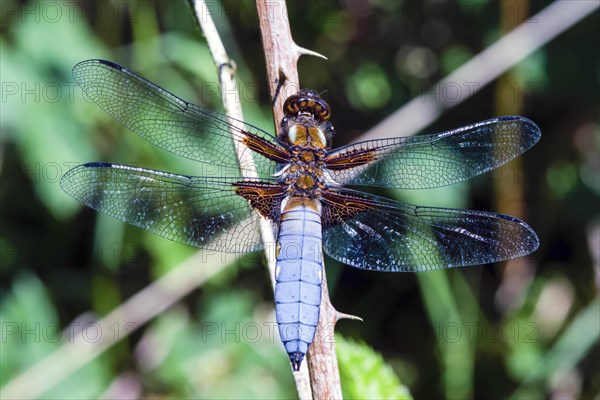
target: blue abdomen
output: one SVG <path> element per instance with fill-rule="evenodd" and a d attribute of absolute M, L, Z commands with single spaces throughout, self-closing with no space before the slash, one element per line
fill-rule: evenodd
<path fill-rule="evenodd" d="M 276 317 L 281 338 L 288 353 L 294 369 L 298 369 L 313 339 L 319 317 L 319 308 L 321 301 L 322 255 L 322 234 L 321 219 L 318 200 L 292 198 L 283 208 L 281 218 L 278 241 L 278 250 L 276 268 L 276 287 L 275 291 Z"/>

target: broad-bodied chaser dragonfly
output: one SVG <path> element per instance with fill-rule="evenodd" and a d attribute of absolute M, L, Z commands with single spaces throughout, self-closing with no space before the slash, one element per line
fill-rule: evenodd
<path fill-rule="evenodd" d="M 226 177 L 180 175 L 130 166 L 94 162 L 75 167 L 62 178 L 61 185 L 66 192 L 87 206 L 171 240 L 207 249 L 231 252 L 246 252 L 262 249 L 259 219 L 269 220 L 277 233 L 276 289 L 275 293 L 276 315 L 281 338 L 294 370 L 298 369 L 312 341 L 319 318 L 323 264 L 322 252 L 343 263 L 362 269 L 380 271 L 420 271 L 489 263 L 525 256 L 538 248 L 539 242 L 535 233 L 527 224 L 511 216 L 489 212 L 417 206 L 346 188 L 342 185 L 364 185 L 410 189 L 432 188 L 460 182 L 498 167 L 530 149 L 540 139 L 540 130 L 531 120 L 516 116 L 500 117 L 433 135 L 372 140 L 331 149 L 333 130 L 330 106 L 315 91 L 303 90 L 285 100 L 280 135 L 276 138 L 256 127 L 182 100 L 125 68 L 105 60 L 88 60 L 75 65 L 73 75 L 87 96 L 118 121 L 154 145 L 186 158 L 227 168 Z M 258 178 L 244 179 L 241 173 L 247 166 L 238 164 L 235 145 L 252 154 Z"/>

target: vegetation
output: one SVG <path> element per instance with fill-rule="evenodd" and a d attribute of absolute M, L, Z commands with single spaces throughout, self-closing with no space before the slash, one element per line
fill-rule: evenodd
<path fill-rule="evenodd" d="M 196 250 L 152 235 L 82 207 L 60 190 L 59 179 L 71 166 L 88 161 L 107 161 L 200 176 L 206 167 L 159 150 L 119 125 L 84 97 L 69 73 L 73 65 L 88 58 L 106 58 L 128 67 L 185 99 L 220 110 L 216 70 L 187 2 L 81 2 L 28 1 L 3 3 L 0 43 L 1 100 L 0 315 L 0 388 L 77 334 L 92 342 L 100 335 L 111 335 L 115 346 L 44 393 L 43 398 L 115 398 L 123 395 L 162 398 L 292 398 L 296 396 L 291 371 L 274 324 L 271 286 L 263 265 L 263 254 L 217 258 L 225 269 L 152 321 L 120 341 L 129 326 L 119 326 L 98 333 L 94 322 L 194 254 Z M 468 86 L 459 82 L 447 99 L 423 97 L 423 101 L 456 102 L 426 129 L 430 134 L 507 113 L 527 116 L 542 128 L 542 141 L 517 161 L 465 184 L 425 191 L 376 191 L 382 195 L 417 204 L 496 211 L 516 215 L 532 226 L 540 237 L 541 248 L 528 258 L 501 264 L 416 274 L 387 274 L 363 271 L 326 260 L 332 302 L 338 310 L 364 318 L 364 322 L 341 321 L 336 329 L 343 390 L 347 397 L 414 398 L 592 398 L 600 392 L 599 300 L 600 272 L 600 162 L 598 27 L 600 14 L 596 11 L 516 65 L 510 72 L 467 99 Z M 314 57 L 302 58 L 299 67 L 302 85 L 320 91 L 332 107 L 336 147 L 349 142 L 434 85 L 505 34 L 511 24 L 544 9 L 551 1 L 470 2 L 464 0 L 445 2 L 288 2 L 292 34 L 299 45 L 328 56 L 328 62 Z M 213 15 L 230 55 L 235 59 L 246 121 L 267 130 L 273 127 L 256 13 L 253 1 L 211 3 Z M 388 136 L 403 134 L 402 121 Z"/>

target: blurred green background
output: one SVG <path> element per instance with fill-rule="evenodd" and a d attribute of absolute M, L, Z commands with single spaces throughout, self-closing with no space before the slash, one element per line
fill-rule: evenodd
<path fill-rule="evenodd" d="M 542 128 L 542 141 L 518 160 L 471 182 L 431 191 L 379 191 L 383 195 L 418 204 L 505 212 L 523 218 L 540 235 L 541 249 L 524 259 L 493 265 L 418 274 L 385 274 L 354 269 L 325 259 L 332 301 L 337 310 L 363 317 L 365 322 L 343 321 L 337 325 L 343 392 L 351 398 L 402 398 L 408 389 L 415 398 L 598 398 L 600 390 L 600 310 L 598 292 L 600 281 L 600 132 L 598 114 L 600 109 L 599 16 L 598 10 L 532 54 L 499 79 L 444 113 L 425 130 L 432 133 L 505 114 L 520 114 L 533 120 Z M 59 179 L 71 166 L 88 161 L 114 162 L 195 175 L 200 166 L 159 150 L 128 131 L 85 98 L 70 76 L 73 65 L 88 58 L 105 58 L 126 66 L 182 98 L 220 110 L 216 70 L 189 4 L 184 1 L 2 1 L 0 49 L 1 97 L 0 320 L 2 324 L 0 382 L 2 386 L 70 339 L 70 334 L 101 317 L 196 252 L 82 207 L 60 190 Z M 336 147 L 353 140 L 493 43 L 520 21 L 547 7 L 551 1 L 436 1 L 398 1 L 288 2 L 290 24 L 296 44 L 328 56 L 328 61 L 306 56 L 298 63 L 301 85 L 320 91 L 332 107 Z M 272 293 L 262 254 L 251 254 L 234 263 L 172 307 L 47 392 L 45 398 L 292 398 L 296 396 L 291 371 L 277 334 L 269 338 L 264 329 L 258 339 L 240 334 L 240 326 L 266 326 L 274 321 Z M 269 131 L 273 127 L 257 16 L 253 1 L 209 2 L 229 55 L 236 61 L 246 121 Z M 215 327 L 235 332 L 227 337 L 206 333 Z M 401 120 L 389 137 L 404 133 Z"/>

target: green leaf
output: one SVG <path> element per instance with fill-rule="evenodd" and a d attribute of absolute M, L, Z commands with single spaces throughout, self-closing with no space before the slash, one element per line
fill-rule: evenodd
<path fill-rule="evenodd" d="M 337 353 L 344 398 L 394 399 L 412 399 L 408 388 L 402 384 L 389 365 L 385 364 L 384 358 L 363 342 L 356 342 L 350 339 L 344 339 L 341 335 L 336 335 L 337 343 Z"/>

